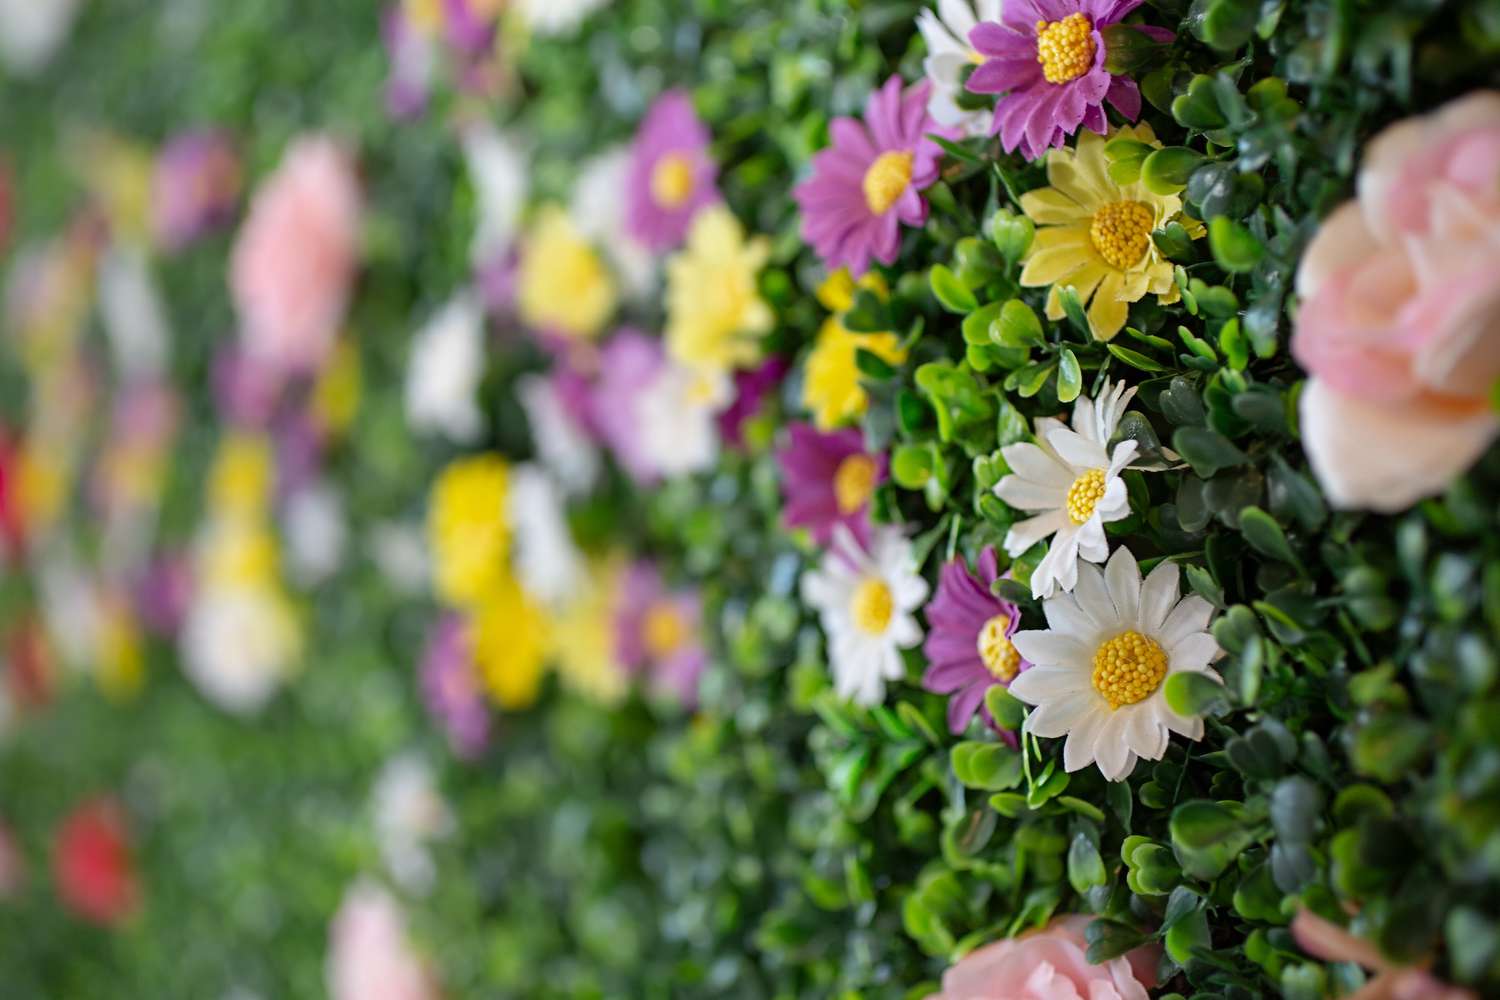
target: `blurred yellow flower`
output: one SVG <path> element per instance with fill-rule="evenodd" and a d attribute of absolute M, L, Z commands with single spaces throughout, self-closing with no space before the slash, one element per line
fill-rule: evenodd
<path fill-rule="evenodd" d="M 667 294 L 666 345 L 669 353 L 683 365 L 720 371 L 752 365 L 760 355 L 759 339 L 774 326 L 774 314 L 759 294 L 757 277 L 770 255 L 770 242 L 764 235 L 747 239 L 743 228 L 726 206 L 716 205 L 699 210 L 692 222 L 684 249 L 671 257 L 666 264 Z"/>
<path fill-rule="evenodd" d="M 623 567 L 619 557 L 592 559 L 587 568 L 584 582 L 574 597 L 557 613 L 552 638 L 552 648 L 560 678 L 569 688 L 602 705 L 615 705 L 625 696 L 628 678 L 615 655 L 615 606 Z"/>
<path fill-rule="evenodd" d="M 22 444 L 17 459 L 16 494 L 23 521 L 30 533 L 45 535 L 55 523 L 67 499 L 70 475 L 55 449 L 45 447 L 43 443 L 30 438 Z"/>
<path fill-rule="evenodd" d="M 1061 287 L 1073 286 L 1086 309 L 1092 335 L 1103 342 L 1113 338 L 1126 324 L 1129 304 L 1153 292 L 1164 305 L 1181 298 L 1174 280 L 1174 266 L 1156 248 L 1150 234 L 1172 221 L 1181 221 L 1195 239 L 1204 233 L 1201 223 L 1182 217 L 1182 200 L 1176 195 L 1154 195 L 1138 181 L 1120 186 L 1109 176 L 1105 144 L 1118 138 L 1160 147 L 1149 125 L 1117 128 L 1107 138 L 1083 129 L 1074 149 L 1056 148 L 1047 153 L 1048 186 L 1025 193 L 1020 200 L 1022 209 L 1038 226 L 1019 281 L 1026 287 L 1051 286 L 1045 314 L 1056 321 L 1065 315 L 1058 292 Z"/>
<path fill-rule="evenodd" d="M 525 592 L 513 577 L 505 572 L 473 612 L 469 620 L 474 659 L 485 687 L 496 704 L 505 709 L 524 709 L 536 702 L 545 668 L 549 630 L 544 612 Z"/>
<path fill-rule="evenodd" d="M 617 295 L 614 280 L 600 256 L 582 235 L 563 209 L 554 204 L 542 208 L 524 237 L 518 276 L 518 309 L 523 322 L 537 329 L 578 337 L 595 337 L 613 314 Z"/>
<path fill-rule="evenodd" d="M 508 564 L 510 536 L 506 512 L 509 489 L 509 467 L 498 454 L 483 454 L 452 461 L 439 475 L 432 488 L 428 513 L 428 529 L 434 587 L 440 599 L 456 605 L 474 605 L 488 599 L 509 576 Z"/>
<path fill-rule="evenodd" d="M 221 441 L 209 472 L 208 503 L 217 511 L 239 515 L 259 515 L 265 512 L 270 495 L 274 468 L 270 442 L 262 435 L 243 432 L 230 432 Z"/>
<path fill-rule="evenodd" d="M 277 541 L 262 517 L 212 517 L 200 530 L 198 545 L 198 582 L 205 586 L 240 586 L 249 587 L 274 586 L 279 580 L 279 555 Z"/>
<path fill-rule="evenodd" d="M 818 300 L 835 314 L 825 321 L 805 362 L 802 401 L 820 430 L 828 431 L 862 416 L 868 407 L 868 398 L 861 384 L 856 359 L 858 349 L 863 348 L 894 365 L 904 363 L 907 353 L 894 333 L 886 332 L 857 333 L 846 329 L 841 320 L 841 314 L 853 308 L 856 290 L 867 289 L 883 299 L 889 294 L 887 285 L 879 275 L 869 272 L 856 281 L 845 268 L 840 268 L 826 278 L 816 291 Z"/>
<path fill-rule="evenodd" d="M 124 701 L 138 694 L 143 684 L 145 665 L 139 628 L 127 601 L 122 596 L 101 600 L 98 627 L 95 636 L 96 678 L 102 692 L 112 700 Z"/>
<path fill-rule="evenodd" d="M 313 416 L 317 423 L 331 435 L 340 436 L 348 430 L 358 410 L 362 391 L 362 372 L 359 351 L 350 337 L 346 335 L 339 340 L 328 364 L 315 385 L 311 405 Z"/>

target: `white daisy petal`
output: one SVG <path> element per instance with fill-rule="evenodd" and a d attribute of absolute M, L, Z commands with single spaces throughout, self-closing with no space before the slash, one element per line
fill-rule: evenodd
<path fill-rule="evenodd" d="M 1219 647 L 1213 636 L 1206 632 L 1194 632 L 1178 640 L 1167 648 L 1169 662 L 1173 671 L 1198 669 L 1205 666 L 1220 653 Z"/>
<path fill-rule="evenodd" d="M 1038 667 L 1052 666 L 1078 669 L 1090 665 L 1094 651 L 1078 638 L 1053 631 L 1033 630 L 1017 632 L 1010 639 L 1021 656 Z M 1011 690 L 1019 697 L 1025 697 L 1015 688 L 1030 671 L 1025 671 L 1012 682 Z"/>
<path fill-rule="evenodd" d="M 1032 668 L 1024 671 L 1013 680 L 1010 690 L 1017 697 L 1030 704 L 1038 704 L 1076 694 L 1092 692 L 1092 683 L 1088 672 L 1074 668 L 1050 666 Z M 1016 692 L 1016 685 L 1021 685 L 1025 696 Z"/>
<path fill-rule="evenodd" d="M 1170 736 L 1169 730 L 1160 722 L 1154 709 L 1149 702 L 1121 709 L 1120 713 L 1126 716 L 1125 727 L 1125 738 L 1131 749 L 1144 760 L 1159 760 L 1164 755 Z"/>
<path fill-rule="evenodd" d="M 1138 619 L 1141 631 L 1148 634 L 1157 634 L 1163 631 L 1163 623 L 1173 608 L 1179 594 L 1179 570 L 1177 564 L 1164 560 L 1155 567 L 1145 580 L 1142 587 Z"/>
<path fill-rule="evenodd" d="M 1044 602 L 1043 611 L 1050 630 L 1054 632 L 1077 637 L 1088 643 L 1098 630 L 1096 623 L 1082 611 L 1072 594 L 1061 594 Z"/>
<path fill-rule="evenodd" d="M 1126 723 L 1130 714 L 1118 710 L 1110 712 L 1094 738 L 1094 752 L 1100 772 L 1107 780 L 1118 781 L 1126 777 L 1132 769 L 1136 756 L 1126 737 Z"/>
<path fill-rule="evenodd" d="M 1115 476 L 1125 469 L 1134 458 L 1138 449 L 1138 443 L 1132 438 L 1119 443 L 1115 448 L 1110 460 L 1107 470 L 1108 475 Z"/>
<path fill-rule="evenodd" d="M 1025 730 L 1041 738 L 1055 738 L 1063 736 L 1077 728 L 1087 718 L 1101 711 L 1101 704 L 1097 696 L 1086 693 L 1062 696 L 1034 709 L 1027 717 Z"/>
<path fill-rule="evenodd" d="M 1208 601 L 1197 595 L 1188 595 L 1175 606 L 1156 630 L 1160 636 L 1160 641 L 1165 645 L 1170 645 L 1191 633 L 1205 631 L 1213 612 L 1213 607 Z"/>
<path fill-rule="evenodd" d="M 1001 448 L 1001 455 L 1013 473 L 1036 483 L 1056 486 L 1064 493 L 1076 477 L 1072 470 L 1055 455 L 1035 444 L 1023 442 Z"/>
<path fill-rule="evenodd" d="M 1049 433 L 1047 440 L 1064 460 L 1079 469 L 1103 469 L 1109 465 L 1109 457 L 1102 445 L 1087 438 L 1068 428 L 1060 428 Z"/>
<path fill-rule="evenodd" d="M 1100 439 L 1098 435 L 1098 430 L 1094 403 L 1086 396 L 1079 396 L 1075 402 L 1071 425 L 1074 431 L 1081 436 L 1102 445 L 1107 445 L 1108 438 Z"/>
<path fill-rule="evenodd" d="M 1054 510 L 1066 504 L 1066 486 L 1060 489 L 1054 486 L 1035 482 L 1017 475 L 1006 475 L 994 488 L 994 494 L 1013 507 L 1026 511 Z"/>
<path fill-rule="evenodd" d="M 1101 523 L 1109 523 L 1124 519 L 1130 512 L 1128 489 L 1123 479 L 1117 476 L 1106 480 L 1105 492 L 1095 506 L 1094 515 Z"/>
<path fill-rule="evenodd" d="M 1004 543 L 1005 551 L 1013 558 L 1018 557 L 1038 542 L 1061 529 L 1068 519 L 1063 510 L 1054 510 L 1013 524 L 1007 533 Z"/>
<path fill-rule="evenodd" d="M 1105 569 L 1105 583 L 1117 611 L 1119 620 L 1123 623 L 1135 623 L 1138 619 L 1138 610 L 1142 587 L 1142 582 L 1138 564 L 1127 547 L 1121 545 L 1110 558 Z"/>
<path fill-rule="evenodd" d="M 1064 762 L 1065 770 L 1071 772 L 1079 770 L 1095 761 L 1098 750 L 1098 734 L 1107 723 L 1108 709 L 1092 712 L 1080 719 L 1068 734 L 1064 749 Z"/>
<path fill-rule="evenodd" d="M 1102 520 L 1097 513 L 1077 529 L 1077 557 L 1089 563 L 1101 563 L 1107 558 L 1109 551 Z"/>
<path fill-rule="evenodd" d="M 1091 563 L 1081 563 L 1078 567 L 1078 578 L 1073 592 L 1082 611 L 1087 615 L 1102 629 L 1118 629 L 1122 621 L 1104 581 L 1103 573 Z"/>
<path fill-rule="evenodd" d="M 1073 589 L 1077 578 L 1078 552 L 1078 527 L 1069 521 L 1054 534 L 1045 557 L 1033 572 L 1031 580 L 1033 596 L 1039 598 L 1050 597 L 1059 587 L 1065 592 Z"/>

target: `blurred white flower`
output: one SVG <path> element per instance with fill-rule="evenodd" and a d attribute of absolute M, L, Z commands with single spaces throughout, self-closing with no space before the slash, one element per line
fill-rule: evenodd
<path fill-rule="evenodd" d="M 937 0 L 937 11 L 925 10 L 918 13 L 917 26 L 925 41 L 928 53 L 923 64 L 925 76 L 932 84 L 928 110 L 934 119 L 943 126 L 961 126 L 967 136 L 987 135 L 993 115 L 987 110 L 968 110 L 960 107 L 956 101 L 964 91 L 965 69 L 979 64 L 983 59 L 969 42 L 969 34 L 979 22 L 1000 22 L 1003 0 Z"/>
<path fill-rule="evenodd" d="M 516 386 L 517 395 L 524 410 L 540 460 L 568 495 L 587 492 L 593 485 L 598 475 L 600 464 L 598 449 L 588 432 L 568 409 L 551 379 L 541 375 L 528 375 L 518 380 Z"/>
<path fill-rule="evenodd" d="M 282 514 L 289 569 L 292 577 L 299 585 L 306 587 L 318 584 L 334 574 L 341 565 L 347 533 L 341 496 L 333 486 L 326 482 L 317 482 L 296 491 L 286 502 Z"/>
<path fill-rule="evenodd" d="M 183 670 L 202 695 L 223 710 L 242 716 L 258 712 L 296 668 L 302 642 L 293 610 L 274 588 L 262 586 L 212 585 L 197 592 L 179 636 Z"/>
<path fill-rule="evenodd" d="M 0 59 L 17 75 L 25 76 L 40 72 L 66 40 L 80 6 L 80 0 L 0 0 Z"/>
<path fill-rule="evenodd" d="M 510 249 L 526 198 L 528 187 L 527 151 L 519 139 L 486 125 L 477 125 L 470 128 L 463 137 L 463 145 L 468 171 L 478 199 L 478 221 L 471 245 L 471 263 L 476 267 L 482 267 Z"/>
<path fill-rule="evenodd" d="M 408 892 L 424 894 L 431 890 L 435 876 L 435 865 L 428 848 L 430 841 L 449 836 L 455 828 L 453 813 L 437 790 L 432 771 L 425 759 L 412 751 L 392 757 L 383 767 L 375 782 L 371 802 L 375 832 L 383 860 L 392 878 Z"/>
<path fill-rule="evenodd" d="M 328 991 L 332 1000 L 437 1000 L 441 992 L 429 966 L 413 949 L 407 935 L 405 917 L 398 902 L 387 890 L 370 880 L 363 878 L 351 885 L 331 923 L 325 973 Z"/>
<path fill-rule="evenodd" d="M 374 525 L 370 533 L 371 552 L 373 560 L 387 582 L 398 592 L 407 595 L 424 592 L 428 585 L 429 571 L 424 531 L 419 525 L 394 521 Z"/>
<path fill-rule="evenodd" d="M 475 395 L 483 375 L 483 311 L 476 297 L 467 291 L 454 297 L 430 318 L 413 340 L 405 385 L 405 406 L 408 422 L 415 430 L 441 433 L 457 443 L 471 443 L 482 429 L 482 416 Z"/>
<path fill-rule="evenodd" d="M 629 149 L 621 145 L 598 155 L 583 165 L 575 184 L 570 213 L 574 223 L 587 239 L 604 250 L 628 297 L 641 298 L 654 289 L 657 259 L 645 246 L 630 236 L 626 229 L 627 179 L 630 157 Z"/>
<path fill-rule="evenodd" d="M 560 492 L 547 473 L 535 465 L 527 463 L 512 468 L 508 496 L 508 513 L 514 538 L 516 571 L 521 584 L 532 597 L 556 608 L 567 601 L 579 590 L 583 577 L 583 562 L 572 538 Z"/>
<path fill-rule="evenodd" d="M 609 0 L 517 0 L 513 8 L 525 24 L 537 35 L 557 35 L 571 32 L 589 15 L 606 4 Z"/>
<path fill-rule="evenodd" d="M 105 255 L 101 263 L 98 280 L 101 314 L 117 369 L 127 382 L 136 377 L 154 376 L 161 371 L 165 363 L 171 335 L 162 301 L 148 268 L 145 256 L 141 251 L 116 246 Z"/>
<path fill-rule="evenodd" d="M 643 452 L 662 476 L 671 477 L 704 470 L 712 465 L 718 454 L 719 434 L 716 416 L 732 400 L 732 382 L 722 373 L 691 369 L 667 360 L 650 382 L 643 386 L 635 404 L 636 432 L 640 437 Z"/>

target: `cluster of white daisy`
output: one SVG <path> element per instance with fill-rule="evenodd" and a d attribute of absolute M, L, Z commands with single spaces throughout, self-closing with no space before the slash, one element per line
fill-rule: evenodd
<path fill-rule="evenodd" d="M 993 492 L 1011 506 L 1033 514 L 1010 528 L 1003 545 L 1014 560 L 1050 535 L 1048 552 L 1031 574 L 1032 596 L 1042 599 L 1048 629 L 1016 632 L 1011 642 L 1033 666 L 1010 685 L 1010 693 L 1036 708 L 1027 717 L 1024 731 L 1043 737 L 1067 737 L 1063 759 L 1068 772 L 1096 763 L 1106 778 L 1120 781 L 1130 774 L 1138 757 L 1153 761 L 1163 757 L 1171 731 L 1197 741 L 1204 731 L 1201 718 L 1180 716 L 1166 703 L 1165 681 L 1173 673 L 1191 671 L 1219 679 L 1209 665 L 1221 652 L 1208 629 L 1213 606 L 1197 595 L 1181 596 L 1178 566 L 1164 559 L 1143 579 L 1135 556 L 1122 544 L 1110 555 L 1104 525 L 1130 516 L 1129 496 L 1122 474 L 1137 456 L 1137 441 L 1127 439 L 1109 447 L 1136 389 L 1105 381 L 1096 401 L 1081 395 L 1075 405 L 1071 429 L 1055 418 L 1037 419 L 1034 443 L 1015 443 L 1001 450 L 1011 472 L 998 482 Z"/>

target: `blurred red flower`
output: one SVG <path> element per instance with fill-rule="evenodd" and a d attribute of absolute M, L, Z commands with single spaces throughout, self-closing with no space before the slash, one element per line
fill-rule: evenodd
<path fill-rule="evenodd" d="M 124 811 L 116 799 L 104 796 L 88 800 L 78 806 L 64 821 L 56 835 L 53 856 L 54 876 L 58 891 L 65 906 L 83 919 L 106 925 L 118 923 L 134 911 L 139 902 L 139 887 L 130 855 Z"/>

